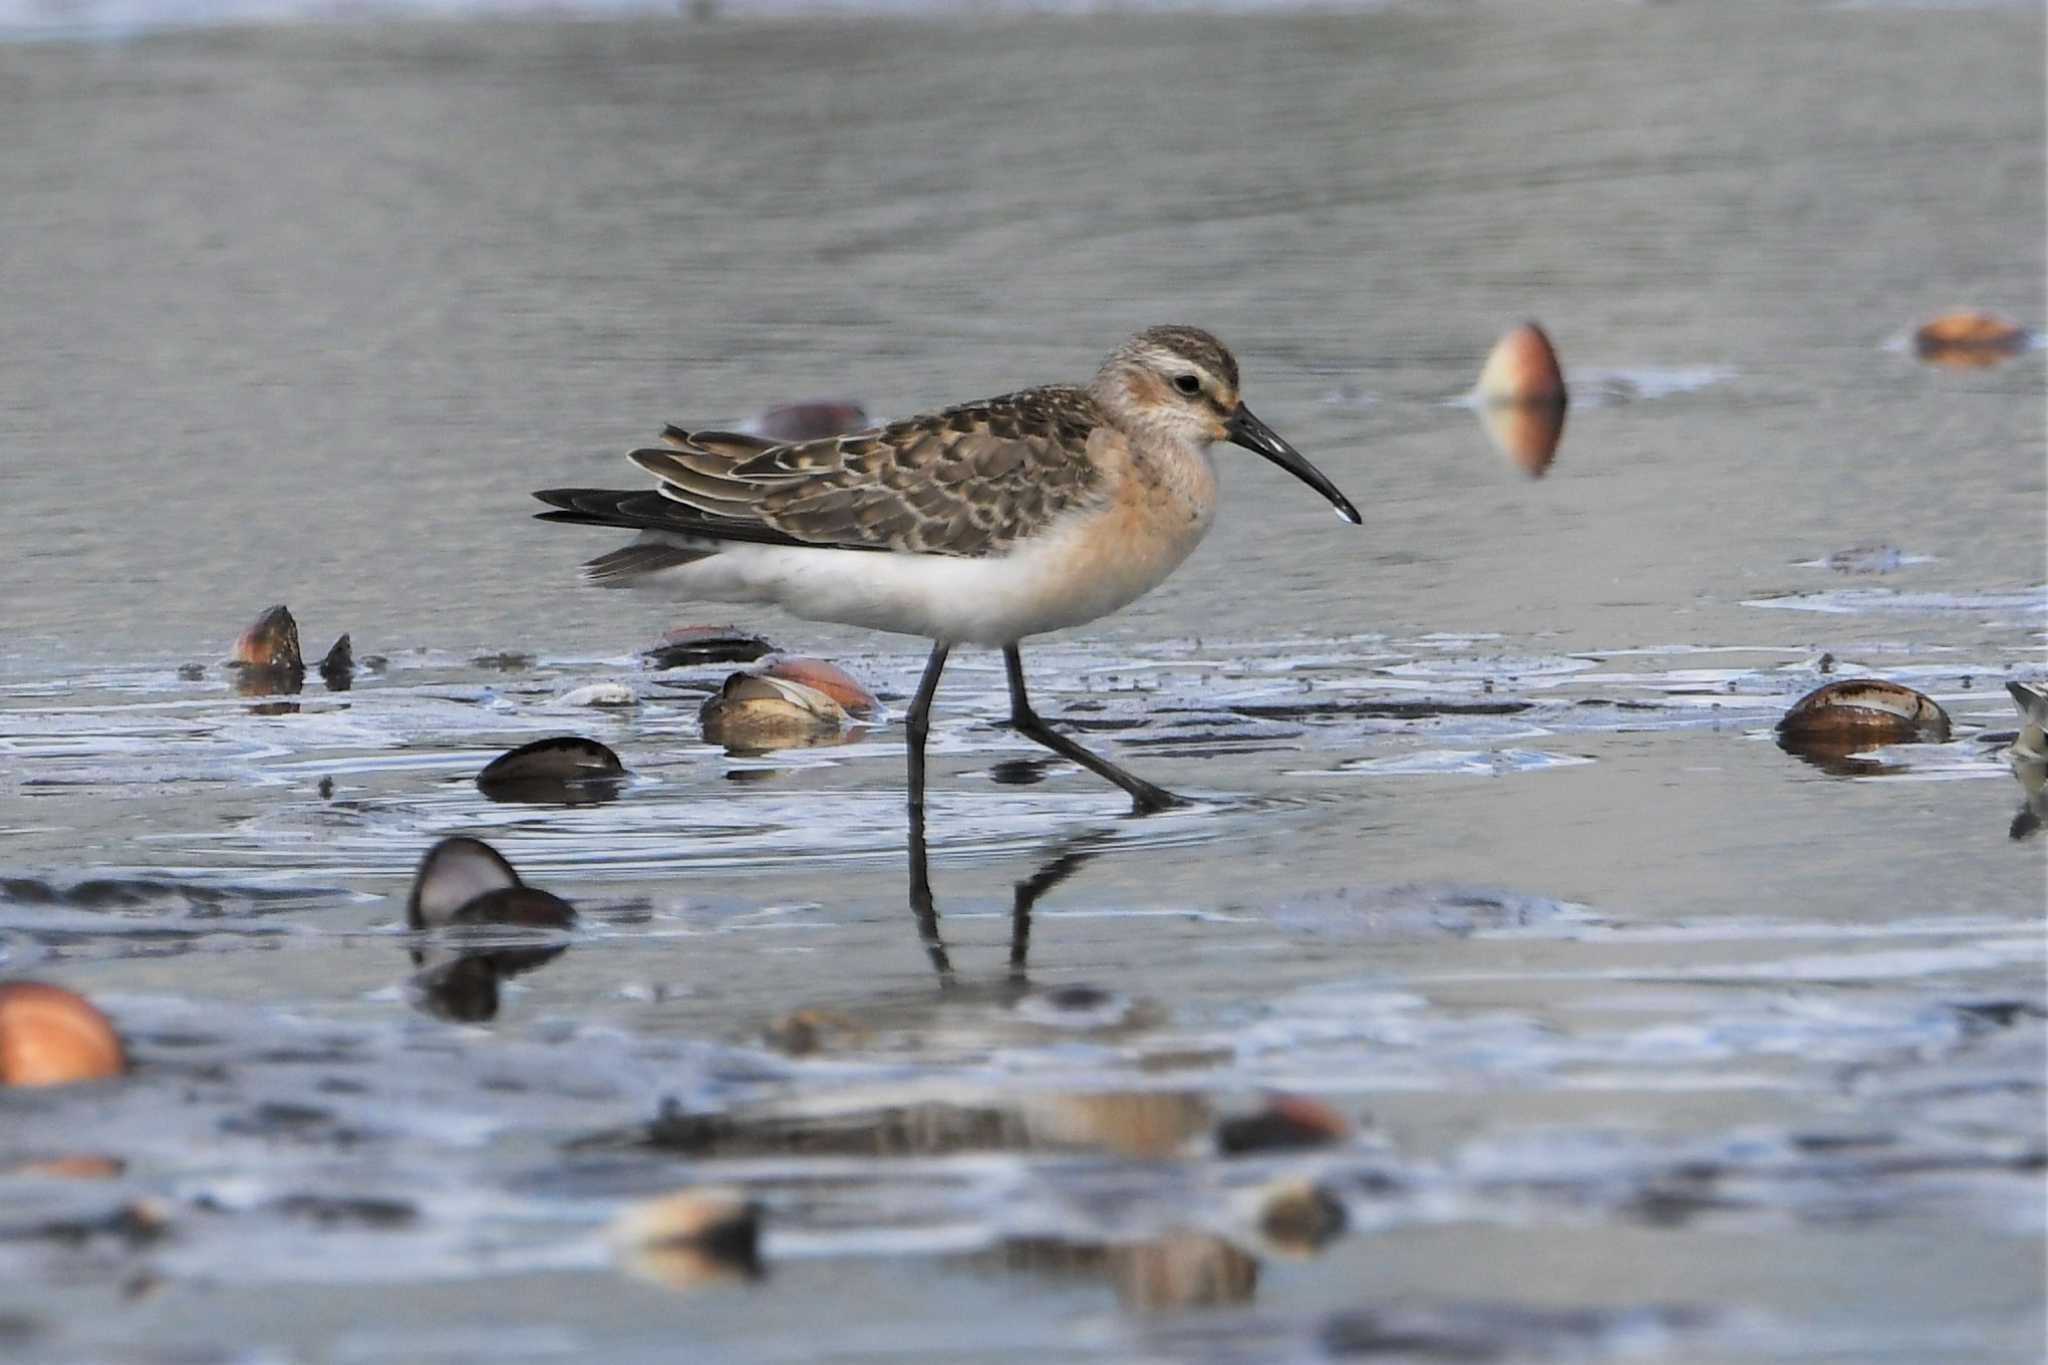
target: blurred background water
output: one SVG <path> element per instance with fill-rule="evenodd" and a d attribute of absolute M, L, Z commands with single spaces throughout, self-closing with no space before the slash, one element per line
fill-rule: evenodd
<path fill-rule="evenodd" d="M 2030 1360 L 2042 1332 L 2042 840 L 2012 840 L 2006 678 L 2040 680 L 2047 605 L 2042 351 L 1976 369 L 1921 364 L 1908 335 L 1952 307 L 2046 321 L 2040 6 L 1545 3 L 1045 13 L 998 5 L 822 15 L 595 4 L 536 16 L 465 6 L 172 6 L 0 4 L 0 198 L 0 871 L 0 964 L 85 988 L 117 1015 L 143 1064 L 125 1089 L 0 1102 L 0 1163 L 86 1149 L 127 1163 L 113 1183 L 2 1174 L 0 1346 L 27 1360 L 639 1358 L 1217 1359 L 1314 1357 Z M 900 707 L 923 647 L 754 612 L 580 589 L 574 568 L 611 539 L 529 521 L 531 488 L 634 477 L 619 455 L 669 421 L 726 425 L 787 399 L 855 397 L 880 415 L 1087 373 L 1123 335 L 1163 320 L 1210 326 L 1238 351 L 1249 401 L 1359 503 L 1360 531 L 1259 460 L 1223 451 L 1225 503 L 1208 545 L 1150 598 L 1033 651 L 1047 710 L 1146 775 L 1220 804 L 1151 821 L 1005 735 L 994 658 L 965 654 L 941 694 L 933 779 L 935 880 L 956 979 L 940 979 L 904 905 L 901 746 L 890 724 L 843 748 L 748 760 L 701 743 L 695 709 L 724 669 L 658 676 L 630 657 L 678 622 L 741 620 L 790 649 L 842 658 Z M 395 893 L 433 836 L 480 830 L 594 922 L 486 1031 L 411 1010 Z M 737 1182 L 771 1203 L 768 1280 L 682 1300 L 617 1274 L 597 1232 L 623 1200 L 705 1178 Z M 1828 769 L 1779 752 L 1768 727 L 1800 691 L 1854 671 L 1906 680 L 1950 708 L 1957 738 Z M 1556 339 L 1575 398 L 1555 467 L 1533 482 L 1496 455 L 1463 396 L 1496 335 L 1531 316 Z M 344 629 L 390 670 L 257 714 L 216 665 L 249 618 L 289 601 L 315 652 Z M 469 780 L 500 747 L 559 730 L 604 738 L 636 773 L 620 801 L 575 809 L 494 805 Z M 1333 1151 L 1234 1164 L 1203 1145 L 1213 1116 L 1273 1088 L 1320 1095 L 1353 1129 Z M 1353 1231 L 1309 1260 L 1246 1229 L 1241 1202 L 1272 1178 L 1321 1181 Z M 662 1098 L 737 1118 L 707 1151 L 575 1145 L 649 1120 Z M 1019 882 L 1087 852 L 1038 910 L 1028 982 L 1002 988 Z M 799 1005 L 846 1016 L 855 1044 L 793 1061 L 761 1031 Z M 137 1197 L 168 1201 L 174 1235 L 137 1242 L 92 1222 Z M 601 717 L 553 699 L 592 679 L 626 680 L 640 705 Z M 1084 982 L 1104 997 L 1076 1024 L 1050 989 Z M 155 890 L 75 892 L 91 873 L 158 878 Z M 1148 1095 L 1121 1118 L 1068 1098 Z"/>

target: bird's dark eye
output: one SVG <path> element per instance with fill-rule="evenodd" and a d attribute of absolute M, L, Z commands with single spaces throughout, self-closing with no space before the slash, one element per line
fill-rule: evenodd
<path fill-rule="evenodd" d="M 1201 384 L 1199 378 L 1192 374 L 1182 374 L 1175 377 L 1173 381 L 1174 387 L 1183 394 L 1192 396 L 1201 393 Z"/>

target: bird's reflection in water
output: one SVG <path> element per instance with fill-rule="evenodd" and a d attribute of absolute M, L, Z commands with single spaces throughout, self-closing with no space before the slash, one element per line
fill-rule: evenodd
<path fill-rule="evenodd" d="M 1028 988 L 1027 966 L 1033 910 L 1037 902 L 1100 853 L 1114 834 L 1109 828 L 1096 828 L 1082 831 L 1054 845 L 1050 855 L 1033 874 L 1014 884 L 1012 896 L 1011 936 L 1008 964 L 1008 986 L 1019 993 Z M 914 815 L 909 822 L 909 901 L 924 948 L 944 987 L 955 985 L 957 980 L 949 951 L 941 933 L 939 914 L 930 880 L 928 851 L 923 821 Z"/>
<path fill-rule="evenodd" d="M 894 1161 L 1010 1152 L 1050 1155 L 1094 1152 L 1128 1160 L 1167 1162 L 1206 1155 L 1215 1112 L 1206 1097 L 1190 1092 L 962 1093 L 953 1098 L 892 1103 L 885 1093 L 864 1104 L 840 1094 L 821 1103 L 799 1099 L 738 1112 L 692 1115 L 673 1108 L 629 1136 L 591 1139 L 585 1145 L 651 1147 L 688 1156 L 701 1173 L 713 1161 L 795 1157 Z M 1107 1281 L 1126 1311 L 1148 1313 L 1250 1302 L 1258 1284 L 1259 1260 L 1235 1242 L 1208 1230 L 1178 1227 L 1131 1239 L 1027 1236 L 1003 1238 L 987 1249 L 945 1258 L 970 1273 L 1012 1272 L 1052 1278 Z"/>
<path fill-rule="evenodd" d="M 963 1258 L 968 1268 L 992 1268 L 1056 1279 L 1105 1279 L 1112 1285 L 1121 1306 L 1131 1313 L 1153 1313 L 1250 1303 L 1255 1296 L 1260 1263 L 1252 1256 L 1213 1234 L 1182 1230 L 1132 1245 L 1079 1244 L 1053 1239 L 1028 1238 L 1009 1241 L 994 1251 Z"/>
<path fill-rule="evenodd" d="M 1128 1167 L 1129 1215 L 1104 1224 L 1099 1233 L 1008 1232 L 1000 1209 L 983 1248 L 944 1256 L 945 1262 L 970 1274 L 1017 1273 L 1060 1280 L 1105 1282 L 1126 1312 L 1152 1314 L 1251 1302 L 1259 1284 L 1261 1254 L 1312 1255 L 1343 1229 L 1341 1208 L 1314 1191 L 1312 1229 L 1289 1231 L 1273 1215 L 1274 1200 L 1261 1193 L 1257 1211 L 1221 1204 L 1201 1212 L 1182 1208 L 1158 1188 L 1160 1176 L 1233 1155 L 1216 1102 L 1195 1089 L 1053 1091 L 925 1084 L 907 1092 L 899 1081 L 864 1087 L 795 1092 L 732 1110 L 696 1111 L 671 1102 L 652 1122 L 583 1139 L 575 1148 L 650 1151 L 683 1158 L 706 1180 L 722 1161 L 782 1163 L 794 1159 L 863 1163 L 865 1177 L 885 1185 L 936 1159 L 1011 1153 L 1043 1164 L 1047 1180 L 1057 1187 L 1074 1156 L 1093 1155 Z M 1054 844 L 1031 874 L 1013 884 L 1008 960 L 993 989 L 998 999 L 1069 1009 L 1068 997 L 1116 995 L 1087 986 L 1033 992 L 1027 976 L 1034 906 L 1100 853 L 1113 832 L 1096 828 Z M 911 825 L 912 904 L 923 945 L 937 971 L 946 1008 L 956 1008 L 971 992 L 957 973 L 932 891 L 922 831 Z M 833 1050 L 816 1037 L 836 1019 L 829 1011 L 798 1010 L 784 1021 L 802 1020 L 807 1043 L 791 1055 Z M 871 1037 L 852 1020 L 839 1020 L 857 1047 Z"/>

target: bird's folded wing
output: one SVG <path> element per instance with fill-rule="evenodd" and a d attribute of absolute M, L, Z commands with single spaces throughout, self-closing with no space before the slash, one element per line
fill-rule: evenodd
<path fill-rule="evenodd" d="M 1084 391 L 1043 388 L 969 404 L 840 437 L 783 445 L 730 433 L 666 430 L 662 446 L 632 451 L 629 458 L 657 478 L 659 494 L 673 503 L 690 530 L 714 538 L 759 539 L 763 529 L 803 544 L 967 556 L 998 553 L 1097 496 L 1102 477 L 1087 455 L 1088 437 L 1100 423 L 1098 413 Z"/>

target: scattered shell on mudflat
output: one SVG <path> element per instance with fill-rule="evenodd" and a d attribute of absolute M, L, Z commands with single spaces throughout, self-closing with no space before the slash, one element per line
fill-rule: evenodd
<path fill-rule="evenodd" d="M 636 1276 L 672 1288 L 693 1288 L 712 1283 L 760 1276 L 759 1239 L 763 1206 L 735 1189 L 702 1185 L 629 1206 L 614 1219 L 608 1234 L 621 1264 Z"/>
<path fill-rule="evenodd" d="M 1540 477 L 1552 464 L 1564 429 L 1569 396 L 1555 351 L 1544 329 L 1532 320 L 1509 331 L 1494 345 L 1483 366 L 1475 394 L 1483 427 L 1492 443 L 1514 464 L 1532 477 Z"/>
<path fill-rule="evenodd" d="M 1992 312 L 1977 310 L 1948 313 L 1919 327 L 1912 336 L 1916 356 L 1929 363 L 1954 367 L 1984 367 L 1994 365 L 2028 349 L 2033 340 L 2030 331 Z"/>
<path fill-rule="evenodd" d="M 2038 833 L 2048 821 L 2048 690 L 2009 680 L 2006 686 L 2022 721 L 2021 728 L 2005 752 L 2012 773 L 2022 788 L 2023 800 L 2009 827 L 2009 837 L 2016 841 L 2026 839 Z"/>
<path fill-rule="evenodd" d="M 61 1085 L 119 1075 L 127 1068 L 126 1055 L 119 1038 L 106 1016 L 82 997 L 67 989 L 41 982 L 21 981 L 0 985 L 0 1085 L 34 1087 Z"/>
<path fill-rule="evenodd" d="M 1782 744 L 1793 745 L 1803 741 L 1847 743 L 1864 747 L 1891 742 L 1944 742 L 1951 736 L 1950 718 L 1936 702 L 1914 689 L 1881 679 L 1859 678 L 1829 682 L 1796 701 L 1776 726 Z"/>
<path fill-rule="evenodd" d="M 243 695 L 295 694 L 302 689 L 305 671 L 297 624 L 286 605 L 280 604 L 265 610 L 234 644 L 229 662 L 236 674 L 236 690 Z"/>
<path fill-rule="evenodd" d="M 675 628 L 664 633 L 661 644 L 643 652 L 642 657 L 652 668 L 663 669 L 715 663 L 747 663 L 774 652 L 775 647 L 763 637 L 745 632 L 736 626 L 693 625 Z"/>
<path fill-rule="evenodd" d="M 1350 1126 L 1335 1110 L 1319 1101 L 1296 1095 L 1272 1095 L 1253 1113 L 1228 1117 L 1216 1124 L 1215 1137 L 1218 1151 L 1227 1157 L 1278 1150 L 1295 1150 L 1322 1146 L 1345 1140 Z"/>
<path fill-rule="evenodd" d="M 2008 680 L 2006 687 L 2022 723 L 2021 728 L 2007 751 L 2013 764 L 2048 766 L 2048 689 Z"/>
<path fill-rule="evenodd" d="M 763 1039 L 771 1046 L 791 1057 L 803 1057 L 860 1046 L 872 1037 L 868 1028 L 853 1017 L 832 1010 L 817 1008 L 801 1008 L 786 1013 L 763 1029 Z"/>
<path fill-rule="evenodd" d="M 848 714 L 863 719 L 872 718 L 880 709 L 880 704 L 873 694 L 847 670 L 826 660 L 799 656 L 784 656 L 775 659 L 759 672 L 767 676 L 801 684 L 823 693 L 834 700 Z"/>
<path fill-rule="evenodd" d="M 354 663 L 350 635 L 345 632 L 334 643 L 318 664 L 318 671 L 330 691 L 345 691 L 351 688 L 354 671 Z"/>
<path fill-rule="evenodd" d="M 1542 327 L 1532 320 L 1510 330 L 1497 341 L 1483 365 L 1476 394 L 1485 403 L 1566 404 L 1567 391 L 1554 347 Z"/>
<path fill-rule="evenodd" d="M 524 884 L 508 861 L 486 842 L 459 835 L 437 842 L 424 856 L 408 901 L 407 922 L 413 930 L 507 927 L 518 929 L 566 930 L 578 920 L 572 905 L 548 892 Z M 450 944 L 415 944 L 410 951 L 418 971 L 409 983 L 416 1001 L 436 1016 L 464 1022 L 488 1020 L 498 1012 L 500 980 L 540 967 L 566 951 L 566 941 L 543 941 L 530 944 L 504 943 L 450 952 Z"/>
<path fill-rule="evenodd" d="M 525 885 L 508 860 L 483 840 L 456 835 L 435 843 L 423 857 L 408 900 L 407 921 L 416 930 L 459 924 L 506 924 L 548 928 L 564 927 L 575 922 L 574 909 L 559 898 Z"/>
<path fill-rule="evenodd" d="M 844 737 L 849 715 L 829 694 L 804 683 L 767 675 L 741 672 L 729 675 L 719 692 L 705 702 L 699 714 L 705 740 L 733 751 L 753 753 L 838 742 Z"/>
<path fill-rule="evenodd" d="M 285 604 L 279 604 L 264 611 L 236 641 L 231 656 L 231 663 L 248 668 L 304 671 L 297 623 Z"/>
<path fill-rule="evenodd" d="M 1305 1180 L 1284 1180 L 1258 1191 L 1257 1225 L 1268 1248 L 1283 1255 L 1302 1257 L 1313 1255 L 1345 1231 L 1349 1218 L 1342 1202 L 1326 1188 Z"/>
<path fill-rule="evenodd" d="M 627 774 L 616 753 L 600 742 L 576 736 L 557 736 L 534 741 L 497 756 L 476 777 L 477 786 L 494 801 L 587 804 L 615 798 Z"/>
<path fill-rule="evenodd" d="M 590 684 L 576 688 L 553 699 L 553 705 L 567 707 L 627 708 L 638 705 L 638 696 L 630 686 L 614 682 Z"/>

